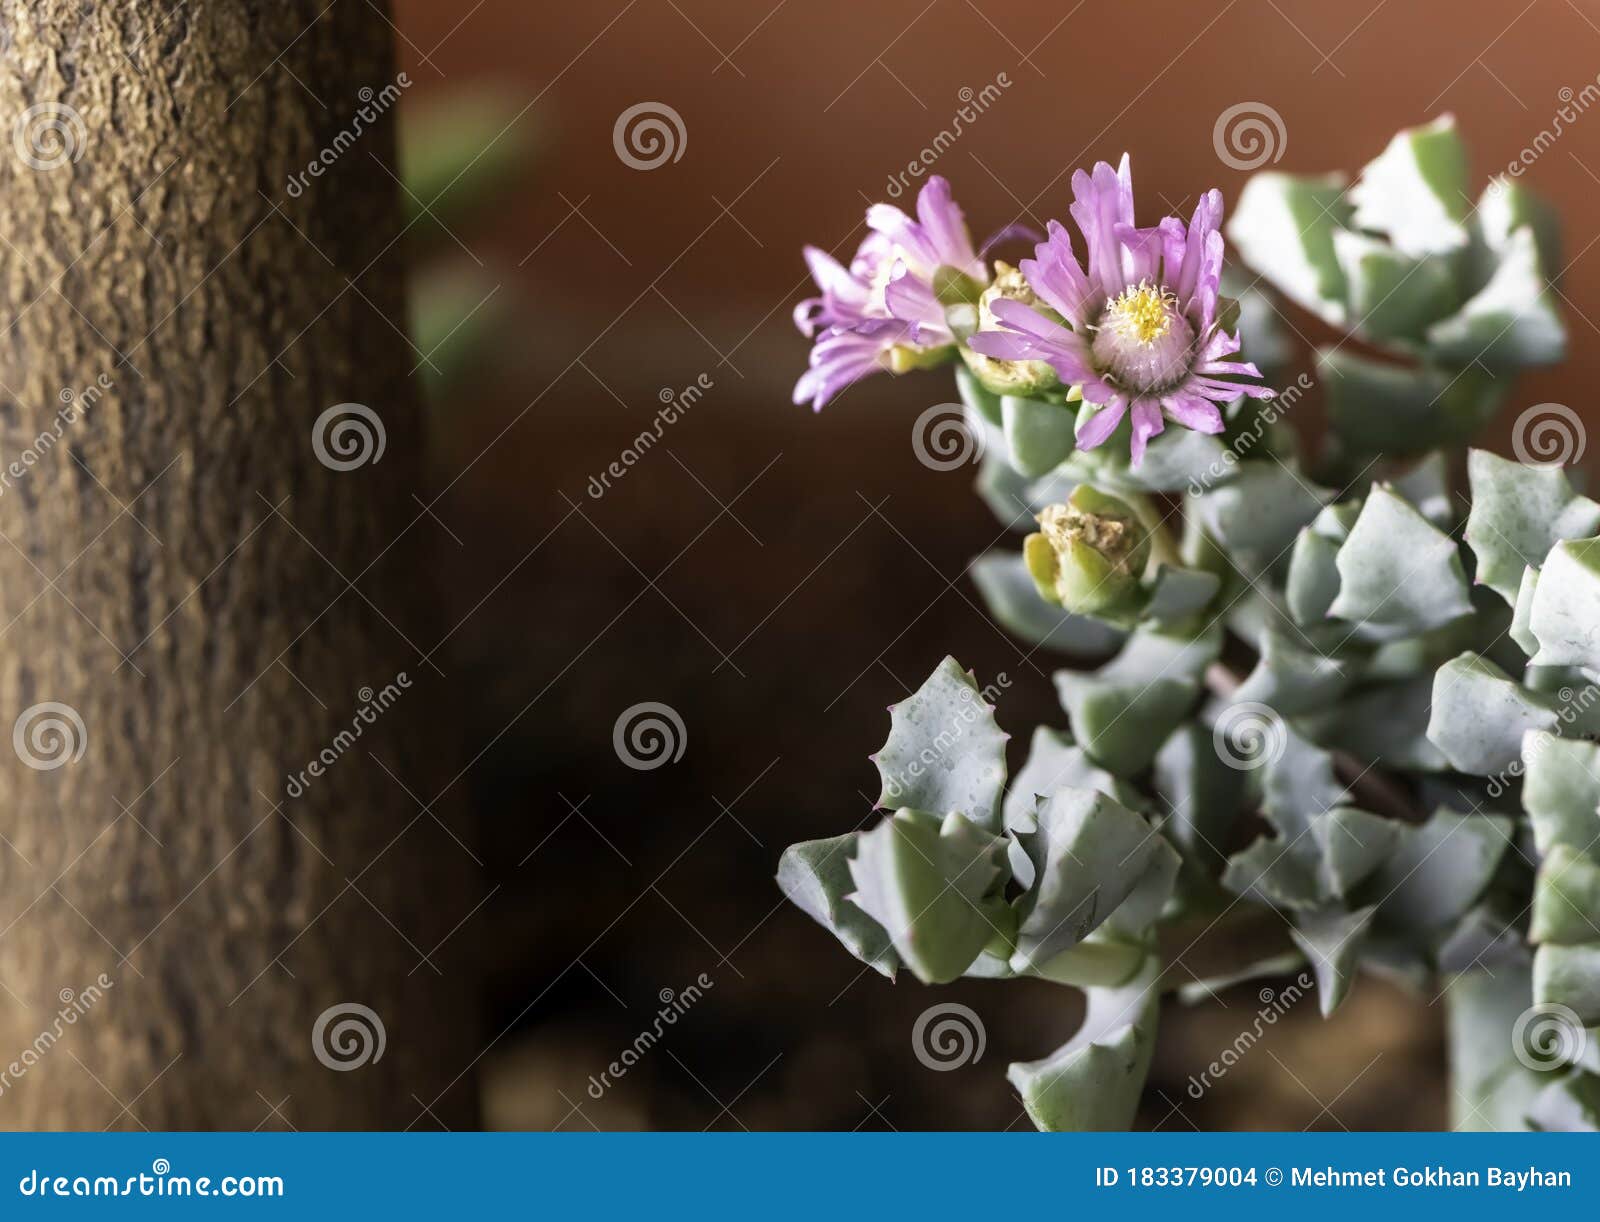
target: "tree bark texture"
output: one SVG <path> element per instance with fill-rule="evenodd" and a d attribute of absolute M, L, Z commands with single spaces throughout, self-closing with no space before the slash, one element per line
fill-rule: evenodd
<path fill-rule="evenodd" d="M 367 0 L 196 0 L 138 4 L 90 0 L 0 0 L 0 284 L 0 1045 L 0 1128 L 342 1128 L 472 1123 L 473 1066 L 485 1043 L 474 1022 L 473 945 L 482 930 L 471 838 L 441 793 L 459 770 L 427 587 L 436 526 L 421 514 L 421 423 L 406 342 L 393 112 L 356 124 L 358 108 L 396 81 L 389 24 Z M 332 163 L 293 192 L 288 182 L 331 147 Z"/>

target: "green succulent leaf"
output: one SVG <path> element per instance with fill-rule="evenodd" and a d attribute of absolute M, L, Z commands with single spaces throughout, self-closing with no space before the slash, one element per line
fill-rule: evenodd
<path fill-rule="evenodd" d="M 1318 379 L 1325 391 L 1330 432 L 1344 450 L 1355 455 L 1380 454 L 1398 458 L 1461 442 L 1477 433 L 1503 402 L 1508 383 L 1473 367 L 1463 369 L 1431 364 L 1409 366 L 1383 362 L 1343 348 L 1319 348 L 1316 354 Z"/>
<path fill-rule="evenodd" d="M 1172 733 L 1154 759 L 1154 783 L 1168 810 L 1162 831 L 1189 855 L 1209 865 L 1221 864 L 1228 835 L 1243 806 L 1246 773 L 1223 763 L 1215 747 L 1211 730 L 1194 721 L 1188 721 Z"/>
<path fill-rule="evenodd" d="M 883 927 L 845 897 L 855 889 L 848 862 L 858 851 L 859 831 L 840 836 L 798 843 L 785 850 L 780 859 L 776 881 L 784 894 L 804 912 L 833 933 L 851 954 L 885 976 L 892 979 L 901 963 Z"/>
<path fill-rule="evenodd" d="M 1340 579 L 1336 561 L 1342 540 L 1332 539 L 1318 532 L 1313 525 L 1301 529 L 1295 542 L 1286 579 L 1285 599 L 1288 610 L 1298 625 L 1309 626 L 1320 623 L 1326 618 L 1340 588 Z"/>
<path fill-rule="evenodd" d="M 1248 575 L 1261 574 L 1285 557 L 1300 528 L 1314 520 L 1330 495 L 1279 461 L 1240 463 L 1237 478 L 1190 501 L 1206 531 Z"/>
<path fill-rule="evenodd" d="M 1248 181 L 1237 202 L 1228 231 L 1229 239 L 1243 259 L 1289 299 L 1337 326 L 1348 319 L 1346 277 L 1334 250 L 1334 233 L 1349 222 L 1350 212 L 1342 176 L 1298 176 L 1269 171 L 1256 174 Z"/>
<path fill-rule="evenodd" d="M 1348 283 L 1350 313 L 1363 333 L 1379 341 L 1421 341 L 1431 325 L 1455 311 L 1462 304 L 1451 259 L 1438 255 L 1408 256 L 1387 243 L 1362 233 L 1342 229 L 1334 234 L 1334 249 Z"/>
<path fill-rule="evenodd" d="M 1533 998 L 1536 1005 L 1559 1005 L 1571 1010 L 1584 1027 L 1600 1026 L 1600 941 L 1591 944 L 1571 946 L 1552 944 L 1541 945 L 1535 953 L 1533 972 Z"/>
<path fill-rule="evenodd" d="M 1034 831 L 1017 835 L 1034 868 L 1034 884 L 1018 903 L 1018 925 L 1011 969 L 1020 972 L 1035 969 L 1084 939 L 1126 900 L 1163 849 L 1172 854 L 1147 820 L 1096 790 L 1059 788 L 1036 806 Z"/>
<path fill-rule="evenodd" d="M 1006 842 L 956 814 L 945 816 L 904 808 L 859 837 L 856 855 L 848 865 L 857 890 L 848 898 L 883 929 L 906 966 L 924 983 L 944 983 L 961 977 L 996 934 L 1006 935 L 1007 909 L 999 893 L 1010 873 L 1006 864 Z"/>
<path fill-rule="evenodd" d="M 1256 666 L 1236 693 L 1235 700 L 1266 704 L 1283 716 L 1291 717 L 1320 708 L 1337 699 L 1350 685 L 1352 678 L 1349 667 L 1339 659 L 1327 656 L 1275 629 L 1267 628 L 1259 638 L 1260 655 Z"/>
<path fill-rule="evenodd" d="M 1595 615 L 1600 603 L 1600 537 L 1558 542 L 1549 552 L 1532 599 L 1528 625 L 1540 648 L 1532 662 L 1542 666 L 1576 666 L 1591 671 L 1600 671 L 1600 616 Z"/>
<path fill-rule="evenodd" d="M 1523 735 L 1530 730 L 1552 730 L 1559 722 L 1553 701 L 1514 682 L 1503 670 L 1482 656 L 1468 652 L 1441 666 L 1434 678 L 1432 708 L 1427 735 L 1457 771 L 1485 777 L 1504 772 L 1521 757 Z"/>
<path fill-rule="evenodd" d="M 1600 836 L 1600 744 L 1563 738 L 1550 733 L 1536 732 L 1524 736 L 1522 755 L 1524 779 L 1522 803 L 1530 818 L 1536 848 L 1541 855 L 1548 855 L 1556 845 L 1565 844 L 1594 855 L 1600 851 L 1593 847 Z"/>
<path fill-rule="evenodd" d="M 1159 967 L 1152 954 L 1146 966 L 1133 981 L 1118 987 L 1087 990 L 1087 1008 L 1083 1024 L 1076 1035 L 1053 1054 L 1039 1061 L 1013 1063 L 1006 1073 L 1038 1130 L 1052 1132 L 1115 1130 L 1129 1128 L 1135 1116 L 1152 1055 L 1159 1011 Z"/>
<path fill-rule="evenodd" d="M 1427 343 L 1435 358 L 1465 365 L 1476 361 L 1493 370 L 1514 370 L 1519 367 L 1550 364 L 1562 359 L 1566 350 L 1566 331 L 1540 260 L 1533 231 L 1524 228 L 1512 234 L 1509 245 L 1488 283 L 1463 305 L 1459 313 L 1435 323 L 1427 330 Z"/>
<path fill-rule="evenodd" d="M 917 691 L 891 708 L 890 737 L 874 758 L 883 786 L 877 805 L 888 808 L 911 807 L 940 814 L 961 813 L 979 827 L 999 828 L 1001 794 L 1006 777 L 1005 744 L 1008 736 L 996 724 L 992 710 L 971 675 L 952 658 L 947 657 Z"/>
<path fill-rule="evenodd" d="M 1431 123 L 1399 132 L 1380 156 L 1367 165 L 1349 194 L 1354 208 L 1353 227 L 1385 233 L 1397 249 L 1415 257 L 1463 249 L 1470 236 L 1464 223 L 1471 207 L 1466 192 L 1467 156 L 1452 116 L 1446 115 Z"/>
<path fill-rule="evenodd" d="M 1424 824 L 1407 830 L 1394 852 L 1374 876 L 1380 919 L 1399 928 L 1421 931 L 1445 927 L 1470 909 L 1488 884 L 1510 844 L 1511 821 L 1505 817 L 1482 814 L 1460 814 L 1441 807 Z"/>
<path fill-rule="evenodd" d="M 1011 463 L 1019 473 L 1031 477 L 1042 476 L 1053 470 L 1076 449 L 1075 414 L 1068 406 L 1049 402 L 1006 396 L 1001 399 L 1001 422 Z"/>
<path fill-rule="evenodd" d="M 1001 626 L 1030 645 L 1048 648 L 1073 658 L 1087 660 L 1105 657 L 1116 649 L 1125 636 L 1121 630 L 1103 622 L 1068 612 L 1043 601 L 1020 553 L 995 550 L 978 557 L 971 565 L 972 577 L 987 610 Z"/>
<path fill-rule="evenodd" d="M 1316 977 L 1321 1011 L 1324 1017 L 1330 1016 L 1346 997 L 1354 978 L 1364 939 L 1371 925 L 1375 907 L 1367 907 L 1350 912 L 1330 910 L 1302 915 L 1291 931 L 1292 940 L 1304 953 Z"/>
<path fill-rule="evenodd" d="M 1575 846 L 1557 843 L 1544 855 L 1535 883 L 1529 938 L 1531 942 L 1571 945 L 1600 941 L 1600 872 L 1600 865 Z"/>
<path fill-rule="evenodd" d="M 1074 737 L 1099 764 L 1120 776 L 1131 776 L 1148 766 L 1163 741 L 1191 710 L 1199 694 L 1201 672 L 1218 654 L 1221 634 L 1213 630 L 1198 638 L 1171 637 L 1142 627 L 1131 634 L 1122 651 L 1102 668 L 1086 673 L 1060 671 L 1054 676 L 1058 693 L 1071 721 Z"/>
<path fill-rule="evenodd" d="M 1560 541 L 1590 536 L 1600 529 L 1600 504 L 1574 492 L 1565 472 L 1560 467 L 1537 467 L 1507 460 L 1486 451 L 1473 449 L 1468 453 L 1468 474 L 1472 500 L 1464 536 L 1478 560 L 1477 578 L 1514 605 L 1526 568 L 1540 568 L 1551 549 Z"/>
<path fill-rule="evenodd" d="M 1354 527 L 1336 558 L 1342 584 L 1329 614 L 1359 625 L 1374 637 L 1414 635 L 1446 624 L 1473 611 L 1458 545 L 1391 489 L 1381 486 L 1372 490 Z"/>

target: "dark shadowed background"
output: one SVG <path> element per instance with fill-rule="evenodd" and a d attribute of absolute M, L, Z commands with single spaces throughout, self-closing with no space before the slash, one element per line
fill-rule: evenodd
<path fill-rule="evenodd" d="M 400 1 L 395 13 L 412 108 L 457 91 L 496 90 L 508 120 L 488 151 L 525 147 L 528 166 L 494 205 L 432 237 L 462 277 L 457 313 L 498 319 L 498 335 L 471 358 L 472 378 L 434 406 L 433 509 L 449 534 L 438 559 L 458 625 L 443 663 L 467 690 L 470 797 L 484 814 L 492 897 L 461 929 L 491 959 L 491 1046 L 478 1065 L 491 1127 L 947 1128 L 1027 1125 L 1003 1065 L 1047 1054 L 1076 1028 L 1077 995 L 1039 982 L 966 982 L 937 992 L 870 974 L 778 895 L 771 875 L 789 841 L 847 831 L 869 814 L 889 706 L 951 652 L 984 682 L 1009 677 L 998 715 L 1019 749 L 1035 723 L 1064 724 L 1048 676 L 1060 662 L 1019 645 L 986 619 L 964 566 L 1001 531 L 971 490 L 973 468 L 933 472 L 915 460 L 910 428 L 921 410 L 954 397 L 945 374 L 863 383 L 817 416 L 789 402 L 807 350 L 789 315 L 806 286 L 798 248 L 811 241 L 848 258 L 868 204 L 950 124 L 964 97 L 1003 81 L 984 113 L 937 159 L 978 233 L 1064 214 L 1071 169 L 1130 152 L 1143 224 L 1219 185 L 1231 204 L 1246 176 L 1218 159 L 1212 127 L 1230 105 L 1263 102 L 1283 118 L 1280 170 L 1358 169 L 1401 127 L 1453 110 L 1473 147 L 1480 179 L 1535 148 L 1529 179 L 1561 208 L 1571 360 L 1516 387 L 1511 406 L 1559 400 L 1595 421 L 1587 390 L 1600 372 L 1593 318 L 1600 314 L 1600 118 L 1581 114 L 1552 142 L 1556 110 L 1600 74 L 1600 6 L 1581 0 L 1150 3 L 935 0 L 637 0 L 576 5 Z M 1329 1025 L 1306 999 L 1199 1102 L 1184 1086 L 1255 1018 L 1255 985 L 1194 1011 L 1169 1004 L 1140 1124 L 1168 1128 L 1405 1128 L 1445 1124 L 1441 1010 L 1367 979 Z M 913 1055 L 912 1023 L 935 999 L 972 1006 L 988 1032 L 981 1062 L 940 1074 Z M 643 701 L 669 705 L 686 731 L 682 758 L 648 772 L 625 767 L 612 743 L 618 716 Z M 612 144 L 618 115 L 642 101 L 668 106 L 683 119 L 682 155 L 648 171 L 625 165 Z M 654 1019 L 662 995 L 703 975 L 712 984 L 628 1074 L 595 1097 L 590 1084 Z M 674 395 L 694 383 L 709 388 L 646 456 L 597 498 L 588 486 Z M 1312 435 L 1321 409 L 1313 396 L 1294 410 Z M 1485 443 L 1502 449 L 1511 411 Z"/>

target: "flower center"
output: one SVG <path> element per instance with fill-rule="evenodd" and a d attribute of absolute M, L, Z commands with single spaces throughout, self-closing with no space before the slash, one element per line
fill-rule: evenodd
<path fill-rule="evenodd" d="M 1168 290 L 1147 281 L 1129 288 L 1105 305 L 1091 349 L 1098 364 L 1110 380 L 1136 393 L 1164 389 L 1180 380 L 1187 370 L 1195 333 L 1180 311 L 1176 297 Z"/>

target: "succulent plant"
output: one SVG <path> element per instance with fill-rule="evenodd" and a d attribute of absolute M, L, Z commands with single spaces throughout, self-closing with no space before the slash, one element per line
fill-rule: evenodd
<path fill-rule="evenodd" d="M 1126 166 L 1078 175 L 1073 213 L 1090 244 L 1087 276 L 1059 225 L 1020 268 L 971 266 L 969 239 L 945 187 L 916 234 L 869 217 L 886 239 L 802 311 L 819 351 L 800 398 L 824 400 L 907 348 L 920 366 L 952 360 L 970 427 L 986 442 L 978 492 L 1024 545 L 978 559 L 973 575 L 994 617 L 1033 647 L 1059 648 L 1077 663 L 1055 677 L 1068 728 L 1039 727 L 1008 787 L 1005 745 L 988 691 L 949 657 L 899 706 L 877 763 L 887 817 L 870 829 L 790 847 L 778 870 L 782 889 L 868 966 L 935 985 L 960 977 L 1038 976 L 1087 993 L 1084 1027 L 1056 1052 L 1008 1071 L 1032 1119 L 1042 1129 L 1121 1128 L 1134 1120 L 1164 991 L 1190 1000 L 1235 982 L 1305 969 L 1328 1016 L 1365 971 L 1449 1001 L 1455 1119 L 1460 1127 L 1595 1129 L 1600 1119 L 1600 892 L 1600 505 L 1577 491 L 1564 470 L 1458 449 L 1506 399 L 1519 368 L 1560 358 L 1565 330 L 1551 303 L 1555 240 L 1549 212 L 1518 180 L 1467 196 L 1464 150 L 1449 119 L 1401 133 L 1357 180 L 1262 173 L 1248 183 L 1228 235 L 1259 279 L 1221 268 L 1220 197 L 1205 196 L 1193 222 L 1134 228 Z M 1316 374 L 1293 377 L 1271 292 L 1314 312 L 1345 335 L 1316 354 Z M 1326 397 L 1328 442 L 1313 461 L 1282 417 L 1314 385 Z M 1237 949 L 1239 960 L 1210 980 L 1168 970 L 1204 933 Z M 981 296 L 939 294 L 941 242 Z M 1266 940 L 1227 935 L 1261 927 L 1263 909 L 1279 916 Z M 906 259 L 896 242 L 934 235 Z M 1241 347 L 1254 363 L 1217 361 Z M 1119 257 L 1121 280 L 1097 275 Z"/>

